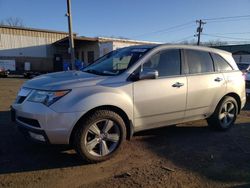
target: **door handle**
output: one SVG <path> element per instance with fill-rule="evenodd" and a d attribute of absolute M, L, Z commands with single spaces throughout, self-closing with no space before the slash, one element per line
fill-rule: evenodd
<path fill-rule="evenodd" d="M 184 86 L 184 84 L 179 82 L 176 82 L 176 83 L 172 85 L 172 87 L 176 87 L 179 88 L 183 86 Z"/>
<path fill-rule="evenodd" d="M 222 78 L 218 77 L 214 79 L 214 81 L 219 82 L 223 80 Z"/>

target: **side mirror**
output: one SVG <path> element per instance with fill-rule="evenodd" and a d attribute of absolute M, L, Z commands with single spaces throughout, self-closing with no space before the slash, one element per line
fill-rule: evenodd
<path fill-rule="evenodd" d="M 148 68 L 144 68 L 144 69 L 143 71 L 139 73 L 139 78 L 140 80 L 149 79 L 156 79 L 159 75 L 158 71 L 154 69 Z"/>

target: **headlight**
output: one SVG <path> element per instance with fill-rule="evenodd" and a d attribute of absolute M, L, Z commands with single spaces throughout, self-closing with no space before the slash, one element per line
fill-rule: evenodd
<path fill-rule="evenodd" d="M 28 101 L 42 103 L 46 105 L 47 106 L 49 106 L 59 99 L 64 96 L 68 93 L 70 92 L 70 90 L 56 91 L 49 91 L 35 90 L 28 99 Z"/>

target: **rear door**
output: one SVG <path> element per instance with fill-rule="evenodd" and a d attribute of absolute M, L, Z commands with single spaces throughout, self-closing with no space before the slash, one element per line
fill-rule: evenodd
<path fill-rule="evenodd" d="M 205 118 L 207 115 L 211 113 L 211 107 L 217 104 L 224 95 L 226 88 L 226 81 L 225 81 L 222 73 L 216 72 L 213 61 L 209 52 L 196 50 L 184 49 L 185 65 L 185 72 L 186 70 L 188 88 L 187 95 L 187 104 L 185 116 L 185 121 Z"/>

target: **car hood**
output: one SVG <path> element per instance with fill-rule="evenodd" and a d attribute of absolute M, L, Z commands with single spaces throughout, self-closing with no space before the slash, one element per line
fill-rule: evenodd
<path fill-rule="evenodd" d="M 66 72 L 61 72 L 51 73 L 39 76 L 32 79 L 26 82 L 23 86 L 24 87 L 35 89 L 48 90 L 55 90 L 72 89 L 72 88 L 88 86 L 96 85 L 102 81 L 108 78 L 107 76 L 101 76 L 80 71 L 64 71 Z"/>

